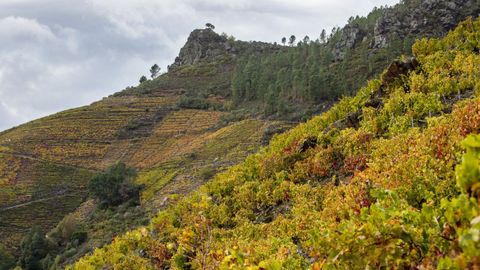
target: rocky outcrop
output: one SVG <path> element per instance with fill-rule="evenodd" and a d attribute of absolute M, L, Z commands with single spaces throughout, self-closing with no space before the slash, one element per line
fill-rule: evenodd
<path fill-rule="evenodd" d="M 285 48 L 277 44 L 273 44 L 264 42 L 253 41 L 249 42 L 241 41 L 237 41 L 232 38 L 228 38 L 223 35 L 218 35 L 211 28 L 194 30 L 190 35 L 186 43 L 176 58 L 174 63 L 167 68 L 170 71 L 185 65 L 193 65 L 204 62 L 213 62 L 233 57 L 243 52 L 247 51 L 254 53 L 262 53 L 279 51 Z"/>
<path fill-rule="evenodd" d="M 341 33 L 340 40 L 334 44 L 333 52 L 334 58 L 336 61 L 344 59 L 347 50 L 349 50 L 353 48 L 366 37 L 366 33 L 358 25 L 352 24 L 348 24 L 342 29 Z"/>
<path fill-rule="evenodd" d="M 388 47 L 391 40 L 395 38 L 400 40 L 408 37 L 427 36 L 441 36 L 445 34 L 468 16 L 478 16 L 480 12 L 479 5 L 477 0 L 425 0 L 421 1 L 417 0 L 408 0 L 392 8 L 386 9 L 383 15 L 377 21 L 375 25 L 373 36 L 372 48 L 383 48 Z"/>
<path fill-rule="evenodd" d="M 393 42 L 403 42 L 407 39 L 412 41 L 420 37 L 439 37 L 444 35 L 458 24 L 469 16 L 476 17 L 480 15 L 480 4 L 479 0 L 405 0 L 393 7 L 379 9 L 381 11 L 377 17 L 368 18 L 359 21 L 353 20 L 343 28 L 335 39 L 329 44 L 335 61 L 339 61 L 344 59 L 348 51 L 357 47 L 362 44 L 372 50 L 386 48 L 390 47 Z M 365 26 L 365 21 L 369 21 Z M 407 48 L 411 45 L 407 43 Z"/>
<path fill-rule="evenodd" d="M 416 58 L 412 57 L 412 58 L 404 60 L 405 61 L 397 60 L 393 61 L 382 76 L 382 82 L 387 85 L 391 84 L 392 83 L 403 75 L 407 75 L 409 72 L 414 70 L 419 66 L 419 62 Z"/>
<path fill-rule="evenodd" d="M 219 35 L 211 29 L 207 28 L 208 29 L 198 29 L 193 31 L 190 35 L 186 43 L 180 52 L 178 57 L 176 57 L 175 62 L 169 66 L 169 71 L 184 65 L 192 65 L 206 60 L 210 61 L 224 57 L 227 55 L 231 55 L 236 53 L 236 49 L 233 42 L 230 42 L 226 37 Z"/>

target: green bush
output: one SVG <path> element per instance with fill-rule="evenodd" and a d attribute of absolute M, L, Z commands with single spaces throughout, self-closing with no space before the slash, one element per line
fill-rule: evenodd
<path fill-rule="evenodd" d="M 19 263 L 21 267 L 25 270 L 33 270 L 42 269 L 42 259 L 46 257 L 50 250 L 50 244 L 45 240 L 45 235 L 38 227 L 34 227 L 24 238 L 21 244 L 21 255 L 19 259 Z"/>
<path fill-rule="evenodd" d="M 65 251 L 64 256 L 68 258 L 73 256 L 77 253 L 77 249 L 75 248 L 70 248 L 72 249 L 67 249 L 69 250 Z"/>
<path fill-rule="evenodd" d="M 7 270 L 11 269 L 15 265 L 15 261 L 13 256 L 6 250 L 4 246 L 0 244 L 0 270 Z"/>
<path fill-rule="evenodd" d="M 204 180 L 207 180 L 213 177 L 216 173 L 216 172 L 215 168 L 207 167 L 202 169 L 201 168 L 199 175 L 200 173 L 200 177 Z"/>
<path fill-rule="evenodd" d="M 95 197 L 100 200 L 102 205 L 109 206 L 115 206 L 130 200 L 137 202 L 139 201 L 141 187 L 132 183 L 133 178 L 136 176 L 136 171 L 132 168 L 128 168 L 123 162 L 119 162 L 107 169 L 107 171 L 100 173 L 93 178 L 89 183 L 88 188 L 91 194 Z"/>
<path fill-rule="evenodd" d="M 252 112 L 249 111 L 244 109 L 242 109 L 238 110 L 232 111 L 229 113 L 221 116 L 221 121 L 225 124 L 242 121 L 248 118 L 252 115 Z"/>
<path fill-rule="evenodd" d="M 83 243 L 87 240 L 88 236 L 88 233 L 84 231 L 77 231 L 73 233 L 71 237 L 71 242 L 79 241 L 78 242 L 78 244 L 82 244 Z"/>
<path fill-rule="evenodd" d="M 206 99 L 197 97 L 191 97 L 183 96 L 177 103 L 177 104 L 180 108 L 193 109 L 199 109 L 204 110 L 208 109 L 213 106 Z"/>

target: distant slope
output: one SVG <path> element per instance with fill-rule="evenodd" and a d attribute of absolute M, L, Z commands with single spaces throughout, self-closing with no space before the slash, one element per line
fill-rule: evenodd
<path fill-rule="evenodd" d="M 392 7 L 375 8 L 371 13 L 364 17 L 352 16 L 343 28 L 335 28 L 329 36 L 321 37 L 319 28 L 317 37 L 297 36 L 297 46 L 280 46 L 283 50 L 274 51 L 270 50 L 239 55 L 232 80 L 232 100 L 240 106 L 253 101 L 261 103 L 262 113 L 286 119 L 301 119 L 323 111 L 324 107 L 344 95 L 352 95 L 370 79 L 374 78 L 401 54 L 411 55 L 411 46 L 418 38 L 443 36 L 456 25 L 470 16 L 477 17 L 480 13 L 480 3 L 476 0 L 405 0 Z"/>
<path fill-rule="evenodd" d="M 138 181 L 146 186 L 143 197 L 144 207 L 153 207 L 163 203 L 170 194 L 187 193 L 210 178 L 214 173 L 243 159 L 247 154 L 255 152 L 260 146 L 265 130 L 271 126 L 282 125 L 254 119 L 229 123 L 222 120 L 228 111 L 207 109 L 192 109 L 179 106 L 179 101 L 187 90 L 205 91 L 211 88 L 224 88 L 229 79 L 221 72 L 212 72 L 200 75 L 202 64 L 195 68 L 180 68 L 142 86 L 153 84 L 156 92 L 142 95 L 123 94 L 109 97 L 91 105 L 66 111 L 19 126 L 0 134 L 0 240 L 11 248 L 18 247 L 24 234 L 34 225 L 39 225 L 47 232 L 67 214 L 73 211 L 86 197 L 86 185 L 94 173 L 102 170 L 120 160 L 143 171 Z M 211 95 L 210 99 L 221 108 L 226 101 L 223 97 Z M 217 68 L 219 63 L 209 62 L 208 68 Z M 225 61 L 221 65 L 227 70 L 231 62 Z"/>
<path fill-rule="evenodd" d="M 216 177 L 198 191 L 158 214 L 149 225 L 119 237 L 111 244 L 82 259 L 69 269 L 97 269 L 103 267 L 129 269 L 303 269 L 425 268 L 454 269 L 476 269 L 479 265 L 479 214 L 480 136 L 471 136 L 461 145 L 467 136 L 480 133 L 480 18 L 462 23 L 444 39 L 422 39 L 412 47 L 416 58 L 393 62 L 380 78 L 371 81 L 354 96 L 344 98 L 329 111 L 273 139 L 268 147 Z M 468 151 L 462 159 L 465 147 Z"/>
<path fill-rule="evenodd" d="M 2 159 L 0 161 L 8 173 L 1 182 L 0 195 L 0 218 L 2 242 L 8 243 L 10 248 L 18 246 L 23 235 L 34 225 L 40 225 L 45 229 L 50 229 L 68 213 L 74 210 L 84 199 L 86 195 L 86 185 L 94 173 L 121 158 L 121 154 L 111 156 L 112 147 L 117 138 L 117 134 L 120 129 L 133 119 L 151 114 L 145 111 L 149 108 L 154 109 L 163 104 L 175 102 L 174 96 L 144 99 L 138 98 L 123 99 L 113 98 L 88 106 L 63 112 L 52 116 L 37 120 L 1 134 L 0 139 Z"/>

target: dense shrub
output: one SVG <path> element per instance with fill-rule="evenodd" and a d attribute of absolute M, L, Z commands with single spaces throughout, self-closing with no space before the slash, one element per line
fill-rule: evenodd
<path fill-rule="evenodd" d="M 177 104 L 180 108 L 195 109 L 207 109 L 213 106 L 210 104 L 206 99 L 198 97 L 193 97 L 183 96 L 177 103 Z"/>
<path fill-rule="evenodd" d="M 207 180 L 213 177 L 216 173 L 216 169 L 214 168 L 208 167 L 204 167 L 206 168 L 201 169 L 199 173 L 200 176 L 202 180 Z"/>
<path fill-rule="evenodd" d="M 21 254 L 18 262 L 21 267 L 25 270 L 34 270 L 43 269 L 43 260 L 51 250 L 51 244 L 46 240 L 45 235 L 38 227 L 34 227 L 23 239 L 21 245 Z"/>
<path fill-rule="evenodd" d="M 12 269 L 15 264 L 15 260 L 13 256 L 6 250 L 4 246 L 0 244 L 0 270 L 8 270 Z"/>
<path fill-rule="evenodd" d="M 88 233 L 85 231 L 75 231 L 72 235 L 70 239 L 70 241 L 77 244 L 81 244 L 85 242 L 86 241 L 88 237 Z"/>
<path fill-rule="evenodd" d="M 99 199 L 102 204 L 106 206 L 115 206 L 130 200 L 138 202 L 141 188 L 141 186 L 135 185 L 132 181 L 136 174 L 135 168 L 128 168 L 123 162 L 119 162 L 109 168 L 104 172 L 100 173 L 90 180 L 88 187 L 89 191 L 95 198 Z"/>

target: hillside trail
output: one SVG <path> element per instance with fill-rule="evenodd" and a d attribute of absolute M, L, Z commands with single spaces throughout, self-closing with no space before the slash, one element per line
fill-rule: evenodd
<path fill-rule="evenodd" d="M 10 210 L 19 208 L 27 206 L 33 204 L 47 201 L 64 197 L 71 196 L 78 194 L 80 192 L 76 192 L 74 191 L 72 192 L 67 192 L 55 195 L 37 199 L 22 203 L 5 207 L 0 208 L 0 213 L 3 212 Z"/>
<path fill-rule="evenodd" d="M 64 197 L 72 196 L 80 192 L 74 191 L 68 192 L 62 191 L 54 195 L 48 196 L 25 202 L 13 205 L 5 206 L 0 208 L 0 213 L 6 211 L 24 207 L 37 203 L 43 202 Z M 9 155 L 22 159 L 32 160 L 38 162 L 47 162 L 54 165 L 64 167 L 71 168 L 79 170 L 84 170 L 96 173 L 100 171 L 92 169 L 78 166 L 65 164 L 52 161 L 34 157 L 19 153 L 3 152 L 0 151 L 0 154 Z"/>
<path fill-rule="evenodd" d="M 0 155 L 2 154 L 6 155 L 10 155 L 14 157 L 40 162 L 43 162 L 52 164 L 58 166 L 71 168 L 80 170 L 84 170 L 95 173 L 100 171 L 100 170 L 89 168 L 73 165 L 62 163 L 57 162 L 49 160 L 38 158 L 31 156 L 23 154 L 18 153 L 4 152 L 0 151 Z"/>

